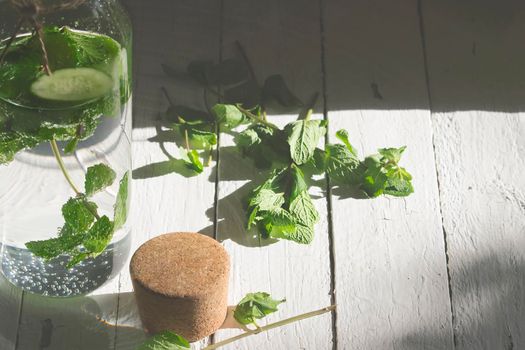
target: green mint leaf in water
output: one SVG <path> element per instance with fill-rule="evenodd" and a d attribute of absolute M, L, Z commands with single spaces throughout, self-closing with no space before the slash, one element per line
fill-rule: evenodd
<path fill-rule="evenodd" d="M 204 167 L 200 159 L 197 151 L 195 150 L 187 150 L 181 147 L 180 150 L 181 157 L 182 159 L 185 163 L 186 167 L 194 171 L 199 174 L 203 172 L 204 168 Z"/>
<path fill-rule="evenodd" d="M 234 311 L 234 317 L 240 324 L 245 325 L 252 324 L 256 325 L 256 320 L 261 319 L 272 313 L 278 311 L 278 306 L 286 300 L 274 300 L 268 293 L 262 292 L 258 292 L 256 293 L 249 293 L 239 302 Z"/>
<path fill-rule="evenodd" d="M 121 228 L 125 223 L 127 219 L 128 209 L 128 203 L 129 181 L 129 172 L 126 172 L 120 182 L 119 189 L 117 195 L 116 202 L 114 206 L 114 229 L 115 231 Z"/>
<path fill-rule="evenodd" d="M 190 345 L 188 341 L 181 336 L 177 334 L 172 331 L 167 330 L 159 333 L 148 339 L 137 348 L 137 350 L 186 350 L 190 349 Z"/>
<path fill-rule="evenodd" d="M 76 138 L 74 138 L 68 142 L 64 148 L 64 153 L 67 154 L 72 154 L 76 149 L 78 145 L 79 139 L 75 137 Z"/>
<path fill-rule="evenodd" d="M 84 234 L 81 232 L 76 232 L 66 223 L 63 228 L 59 232 L 59 237 L 41 241 L 33 241 L 26 243 L 26 247 L 35 255 L 45 259 L 46 260 L 50 260 L 75 249 L 79 245 L 81 244 L 84 239 Z"/>
<path fill-rule="evenodd" d="M 62 242 L 60 238 L 53 238 L 48 240 L 38 241 L 30 241 L 25 244 L 28 249 L 36 256 L 40 257 L 46 260 L 50 260 L 57 257 L 62 254 L 66 251 L 63 247 Z"/>
<path fill-rule="evenodd" d="M 245 121 L 245 117 L 239 109 L 235 105 L 217 104 L 212 108 L 212 111 L 215 115 L 218 123 L 230 129 L 237 127 Z"/>
<path fill-rule="evenodd" d="M 97 209 L 97 205 L 95 203 L 87 201 L 83 196 L 80 196 L 75 198 L 70 198 L 67 203 L 63 205 L 62 210 L 62 214 L 64 218 L 65 222 L 70 228 L 76 232 L 83 232 L 87 231 L 95 220 L 95 213 Z"/>
<path fill-rule="evenodd" d="M 289 124 L 284 128 L 288 136 L 288 142 L 290 146 L 290 151 L 291 157 L 295 163 L 299 165 L 307 163 L 313 156 L 316 148 L 321 138 L 326 132 L 326 123 L 321 120 L 300 120 Z"/>
<path fill-rule="evenodd" d="M 104 164 L 98 164 L 88 168 L 85 179 L 85 187 L 86 195 L 89 197 L 99 192 L 112 185 L 116 177 L 116 173 L 108 166 Z"/>
<path fill-rule="evenodd" d="M 98 255 L 103 252 L 108 245 L 112 238 L 114 230 L 113 224 L 107 216 L 103 216 L 95 222 L 88 232 L 85 239 L 83 243 L 84 247 L 88 250 L 90 254 L 94 256 Z"/>

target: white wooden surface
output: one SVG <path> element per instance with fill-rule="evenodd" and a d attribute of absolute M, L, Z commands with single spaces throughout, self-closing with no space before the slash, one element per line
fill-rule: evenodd
<path fill-rule="evenodd" d="M 193 230 L 217 237 L 233 255 L 230 302 L 236 303 L 247 291 L 264 290 L 289 300 L 272 320 L 338 302 L 338 313 L 295 324 L 227 347 L 236 349 L 525 349 L 525 181 L 523 177 L 525 144 L 524 85 L 525 77 L 523 39 L 525 6 L 518 1 L 492 2 L 430 2 L 407 0 L 394 3 L 385 0 L 199 1 L 126 0 L 135 24 L 135 82 L 133 220 L 134 248 L 155 235 L 171 231 Z M 219 60 L 233 56 L 235 39 L 243 44 L 261 80 L 272 73 L 282 73 L 295 92 L 304 100 L 316 91 L 322 92 L 315 117 L 330 120 L 330 141 L 338 128 L 346 128 L 360 154 L 373 153 L 378 147 L 408 145 L 403 163 L 414 175 L 415 194 L 405 199 L 383 198 L 368 200 L 349 198 L 346 192 L 335 187 L 327 200 L 323 178 L 313 190 L 321 217 L 313 245 L 306 247 L 284 242 L 259 247 L 244 236 L 241 198 L 248 190 L 248 179 L 260 176 L 248 165 L 241 171 L 239 165 L 247 162 L 231 151 L 232 139 L 222 136 L 219 162 L 200 176 L 188 178 L 168 171 L 172 169 L 158 142 L 149 141 L 159 133 L 158 115 L 167 105 L 158 87 L 165 85 L 177 101 L 202 108 L 202 95 L 194 87 L 165 79 L 159 63 L 171 63 L 182 68 L 195 59 Z M 144 338 L 131 290 L 128 272 L 124 269 L 119 277 L 89 297 L 66 299 L 47 299 L 22 293 L 0 278 L 0 350 L 134 349 Z M 279 125 L 294 119 L 292 114 L 272 117 Z M 215 340 L 230 336 L 234 331 L 218 331 Z M 166 152 L 174 154 L 174 145 L 165 144 Z M 207 340 L 193 346 L 199 349 Z"/>

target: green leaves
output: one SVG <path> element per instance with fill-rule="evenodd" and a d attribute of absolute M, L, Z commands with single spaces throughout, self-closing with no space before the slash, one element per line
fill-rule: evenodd
<path fill-rule="evenodd" d="M 87 230 L 95 220 L 95 217 L 97 206 L 94 202 L 89 202 L 84 196 L 79 196 L 75 198 L 70 198 L 66 204 L 62 208 L 62 214 L 65 221 L 72 230 L 76 232 L 83 232 Z"/>
<path fill-rule="evenodd" d="M 179 335 L 171 331 L 167 330 L 159 333 L 148 339 L 141 345 L 136 350 L 185 350 L 190 349 L 190 345 L 188 341 Z"/>
<path fill-rule="evenodd" d="M 290 146 L 290 151 L 291 157 L 296 164 L 301 165 L 307 163 L 313 156 L 316 148 L 321 138 L 326 132 L 326 123 L 321 120 L 300 120 L 286 126 L 285 131 L 288 136 L 288 142 Z"/>
<path fill-rule="evenodd" d="M 222 125 L 229 129 L 232 129 L 238 126 L 244 122 L 246 118 L 240 110 L 234 105 L 216 104 L 212 109 L 212 110 L 216 117 L 217 122 Z"/>
<path fill-rule="evenodd" d="M 325 154 L 315 158 L 324 158 L 316 162 L 325 166 L 327 172 L 333 180 L 341 184 L 356 187 L 363 191 L 367 196 L 372 198 L 377 197 L 383 194 L 401 197 L 410 195 L 414 190 L 411 182 L 412 176 L 403 168 L 398 164 L 406 147 L 394 148 L 383 148 L 378 150 L 379 154 L 368 156 L 362 161 L 358 160 L 357 153 L 349 141 L 348 134 L 345 130 L 339 130 L 335 135 L 345 144 L 327 144 Z"/>
<path fill-rule="evenodd" d="M 89 168 L 86 174 L 85 181 L 85 190 L 86 196 L 90 197 L 91 196 L 109 186 L 113 183 L 116 177 L 116 173 L 108 166 L 104 164 L 99 164 Z"/>
<path fill-rule="evenodd" d="M 234 317 L 240 324 L 245 325 L 254 324 L 257 328 L 256 320 L 261 319 L 272 313 L 278 311 L 278 306 L 286 300 L 274 300 L 268 293 L 262 292 L 258 292 L 256 293 L 249 293 L 239 302 L 234 311 Z"/>
<path fill-rule="evenodd" d="M 94 225 L 90 228 L 87 234 L 83 243 L 85 248 L 91 256 L 96 256 L 103 252 L 105 248 L 111 240 L 113 233 L 113 224 L 107 216 L 103 216 L 96 221 Z"/>
<path fill-rule="evenodd" d="M 185 163 L 186 167 L 196 172 L 197 173 L 202 173 L 204 169 L 204 167 L 201 161 L 200 161 L 198 152 L 195 150 L 187 150 L 181 147 L 180 150 L 180 154 L 182 159 Z"/>
<path fill-rule="evenodd" d="M 127 220 L 128 206 L 129 179 L 129 172 L 126 172 L 120 182 L 119 189 L 117 195 L 116 202 L 114 206 L 114 227 L 115 231 L 119 229 L 124 225 Z"/>
<path fill-rule="evenodd" d="M 116 114 L 115 106 L 120 104 L 121 99 L 127 100 L 125 95 L 120 96 L 119 91 L 111 91 L 95 101 L 88 101 L 80 106 L 74 106 L 55 101 L 39 99 L 31 92 L 30 85 L 42 75 L 42 58 L 40 42 L 35 34 L 15 39 L 0 68 L 0 132 L 0 164 L 6 164 L 12 161 L 17 153 L 33 148 L 40 144 L 53 140 L 68 142 L 64 147 L 66 153 L 72 153 L 80 141 L 92 136 L 103 115 L 112 116 Z M 46 26 L 44 40 L 48 53 L 50 65 L 55 71 L 64 68 L 83 67 L 97 65 L 97 70 L 112 76 L 115 63 L 120 54 L 120 46 L 113 40 L 106 36 L 75 32 L 66 27 L 60 28 Z M 21 108 L 17 106 L 30 106 L 39 108 Z"/>
<path fill-rule="evenodd" d="M 69 254 L 71 258 L 67 266 L 70 268 L 89 257 L 95 257 L 103 252 L 111 241 L 114 232 L 123 226 L 127 218 L 128 202 L 129 173 L 125 174 L 121 180 L 114 208 L 114 222 L 104 215 L 100 217 L 97 212 L 97 205 L 89 199 L 91 195 L 112 185 L 116 176 L 113 170 L 106 165 L 99 164 L 88 168 L 85 181 L 86 187 L 86 194 L 80 194 L 68 200 L 62 207 L 62 212 L 65 223 L 58 233 L 58 237 L 42 241 L 27 242 L 26 246 L 33 254 L 46 260 L 50 260 L 64 254 Z"/>
<path fill-rule="evenodd" d="M 314 225 L 319 221 L 319 215 L 312 202 L 307 190 L 307 186 L 302 172 L 296 165 L 292 165 L 288 168 L 273 172 L 267 181 L 254 190 L 249 201 L 249 207 L 248 230 L 256 224 L 263 238 L 277 238 L 291 240 L 298 243 L 307 244 L 313 240 L 314 232 Z"/>

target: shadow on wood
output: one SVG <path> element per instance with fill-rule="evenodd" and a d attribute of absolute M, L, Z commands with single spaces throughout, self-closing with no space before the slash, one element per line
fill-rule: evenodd
<path fill-rule="evenodd" d="M 119 315 L 119 324 L 115 324 L 116 315 L 107 314 L 107 310 L 111 310 L 110 306 L 118 296 L 114 294 L 104 295 L 95 295 L 87 297 L 63 298 L 53 298 L 24 293 L 23 315 L 24 319 L 20 322 L 17 339 L 17 350 L 54 349 L 74 349 L 78 350 L 113 349 L 115 341 L 116 328 L 119 327 L 119 335 L 125 338 L 124 346 L 118 349 L 133 350 L 145 339 L 143 330 L 132 326 L 125 325 L 125 319 L 137 319 L 134 308 L 128 308 L 130 315 Z M 132 293 L 125 293 L 120 295 L 120 303 L 134 303 Z M 6 293 L 6 288 L 0 287 L 0 299 L 7 301 L 12 301 Z M 0 286 L 8 283 L 1 275 Z M 18 323 L 16 317 L 10 321 L 15 325 Z M 3 308 L 1 317 L 6 317 L 5 311 Z M 5 332 L 4 327 L 0 331 Z M 19 334 L 24 334 L 23 338 Z"/>

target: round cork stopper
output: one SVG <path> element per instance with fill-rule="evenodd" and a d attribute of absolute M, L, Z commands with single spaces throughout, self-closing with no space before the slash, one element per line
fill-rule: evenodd
<path fill-rule="evenodd" d="M 135 253 L 131 260 L 130 271 L 139 312 L 145 329 L 152 334 L 167 330 L 173 330 L 191 342 L 199 340 L 214 333 L 224 322 L 227 312 L 227 300 L 230 263 L 228 254 L 222 246 L 215 240 L 202 234 L 181 232 L 162 235 L 152 239 L 141 246 Z"/>

